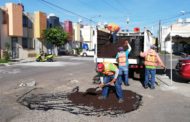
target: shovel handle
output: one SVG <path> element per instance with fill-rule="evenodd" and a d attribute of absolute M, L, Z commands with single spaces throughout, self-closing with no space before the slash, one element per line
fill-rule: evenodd
<path fill-rule="evenodd" d="M 165 66 L 164 69 L 164 73 L 166 73 L 167 68 Z"/>

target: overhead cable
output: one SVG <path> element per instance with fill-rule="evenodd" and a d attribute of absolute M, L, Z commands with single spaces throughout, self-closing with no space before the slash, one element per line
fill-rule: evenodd
<path fill-rule="evenodd" d="M 66 9 L 55 4 L 47 1 L 45 0 L 40 0 L 43 2 L 55 7 L 67 12 L 77 16 L 88 20 L 94 23 L 98 23 L 89 18 L 83 16 L 79 14 Z"/>

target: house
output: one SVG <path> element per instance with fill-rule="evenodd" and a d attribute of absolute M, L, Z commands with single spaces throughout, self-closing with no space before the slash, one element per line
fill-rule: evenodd
<path fill-rule="evenodd" d="M 177 53 L 181 52 L 190 53 L 190 18 L 185 18 L 187 19 L 178 19 L 177 22 L 167 27 L 166 26 L 162 26 L 160 34 L 161 34 L 161 51 L 165 51 L 170 53 L 172 52 L 177 54 Z"/>
<path fill-rule="evenodd" d="M 97 36 L 96 32 L 97 33 L 96 27 L 94 27 L 90 25 L 85 25 L 80 29 L 81 31 L 81 39 L 83 43 L 87 44 L 89 49 L 94 49 L 95 48 L 94 44 L 96 43 Z"/>
<path fill-rule="evenodd" d="M 30 57 L 35 57 L 37 53 L 38 54 L 39 54 L 41 50 L 47 51 L 47 49 L 42 35 L 43 31 L 47 28 L 47 18 L 45 13 L 39 11 L 32 13 L 24 12 L 24 7 L 22 4 L 18 3 L 19 4 L 12 3 L 8 3 L 4 5 L 6 6 L 0 7 L 0 40 L 1 58 L 4 49 L 5 51 L 7 47 L 10 47 L 11 58 L 14 59 L 24 59 Z"/>

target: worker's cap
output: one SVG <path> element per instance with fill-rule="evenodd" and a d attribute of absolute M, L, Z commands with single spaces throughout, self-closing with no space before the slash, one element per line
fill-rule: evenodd
<path fill-rule="evenodd" d="M 157 49 L 158 48 L 154 45 L 150 45 L 152 46 L 149 48 L 153 49 Z"/>
<path fill-rule="evenodd" d="M 124 51 L 124 48 L 122 47 L 118 47 L 119 52 L 120 51 Z"/>
<path fill-rule="evenodd" d="M 97 66 L 97 71 L 99 72 L 103 72 L 104 68 L 104 64 L 103 63 L 99 63 Z"/>

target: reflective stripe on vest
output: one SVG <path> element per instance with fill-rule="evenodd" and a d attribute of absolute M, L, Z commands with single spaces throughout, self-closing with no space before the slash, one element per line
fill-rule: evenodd
<path fill-rule="evenodd" d="M 118 55 L 118 60 L 119 66 L 126 66 L 126 60 L 127 62 L 126 53 L 124 52 L 119 52 Z"/>
<path fill-rule="evenodd" d="M 145 58 L 145 65 L 152 66 L 157 66 L 157 61 L 156 52 L 154 51 L 150 52 L 148 52 L 147 56 Z"/>

